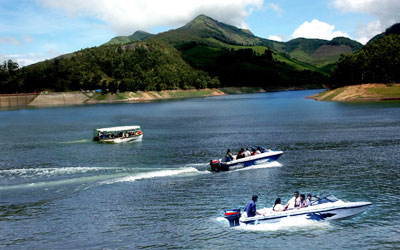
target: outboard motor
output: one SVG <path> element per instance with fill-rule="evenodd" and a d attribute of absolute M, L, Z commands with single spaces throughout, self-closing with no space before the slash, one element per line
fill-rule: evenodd
<path fill-rule="evenodd" d="M 231 209 L 229 210 L 224 210 L 224 218 L 228 220 L 231 228 L 232 227 L 239 226 L 239 220 L 241 216 L 240 209 Z"/>
<path fill-rule="evenodd" d="M 217 172 L 219 171 L 220 163 L 220 161 L 218 160 L 210 160 L 210 164 L 211 168 L 212 171 Z"/>

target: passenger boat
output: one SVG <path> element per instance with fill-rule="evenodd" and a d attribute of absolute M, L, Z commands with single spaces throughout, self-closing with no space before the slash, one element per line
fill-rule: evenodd
<path fill-rule="evenodd" d="M 95 129 L 94 132 L 94 136 L 93 140 L 96 141 L 103 143 L 119 143 L 137 141 L 141 141 L 143 136 L 143 133 L 140 127 L 141 126 L 134 125 L 136 126 L 123 126 L 115 127 L 103 128 Z"/>
<path fill-rule="evenodd" d="M 257 146 L 261 150 L 259 154 L 249 156 L 240 159 L 236 159 L 237 155 L 233 155 L 233 160 L 227 162 L 227 159 L 211 160 L 210 163 L 210 170 L 216 172 L 223 171 L 227 171 L 239 169 L 263 163 L 272 162 L 277 160 L 283 153 L 283 151 L 275 151 L 270 149 L 266 149 L 263 147 Z M 251 147 L 254 148 L 256 147 Z"/>
<path fill-rule="evenodd" d="M 247 212 L 240 213 L 240 209 L 225 210 L 225 217 L 229 222 L 231 227 L 242 225 L 254 225 L 259 224 L 279 222 L 281 219 L 289 217 L 302 217 L 308 220 L 321 221 L 328 220 L 345 219 L 353 217 L 364 212 L 373 203 L 367 202 L 345 202 L 336 198 L 335 196 L 332 195 L 313 201 L 311 206 L 300 208 L 296 208 L 277 212 L 272 210 L 272 208 L 264 208 L 256 211 L 263 215 L 257 215 L 253 217 L 247 217 Z"/>

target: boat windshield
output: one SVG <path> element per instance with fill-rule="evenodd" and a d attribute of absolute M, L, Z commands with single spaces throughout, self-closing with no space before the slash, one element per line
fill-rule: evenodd
<path fill-rule="evenodd" d="M 246 148 L 254 149 L 258 149 L 259 148 L 262 153 L 270 151 L 268 149 L 263 146 L 257 145 L 253 146 L 250 146 Z"/>
<path fill-rule="evenodd" d="M 338 197 L 337 199 L 334 195 L 330 194 L 330 195 L 323 197 L 317 200 L 317 204 L 322 204 L 327 203 L 334 202 L 338 201 Z"/>

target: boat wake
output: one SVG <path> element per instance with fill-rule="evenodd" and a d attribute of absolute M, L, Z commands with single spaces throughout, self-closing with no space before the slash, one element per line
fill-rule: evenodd
<path fill-rule="evenodd" d="M 146 179 L 165 177 L 188 175 L 192 175 L 203 174 L 205 173 L 193 167 L 182 167 L 184 168 L 174 169 L 165 169 L 156 171 L 152 171 L 143 173 L 139 173 L 120 178 L 118 178 L 101 182 L 100 184 L 111 184 L 123 182 L 133 182 L 137 180 Z"/>
<path fill-rule="evenodd" d="M 109 175 L 99 175 L 83 177 L 73 178 L 49 181 L 41 181 L 37 182 L 27 183 L 12 185 L 0 186 L 0 191 L 18 189 L 22 189 L 43 188 L 47 188 L 64 185 L 79 184 L 91 183 L 92 182 L 100 181 L 112 178 L 116 178 L 122 176 L 124 176 L 124 174 L 111 174 L 113 175 L 107 174 Z"/>
<path fill-rule="evenodd" d="M 111 184 L 123 182 L 132 182 L 138 180 L 155 178 L 179 176 L 189 176 L 191 175 L 206 174 L 210 172 L 206 171 L 201 171 L 194 167 L 185 166 L 180 168 L 170 169 L 159 169 L 137 168 L 133 169 L 120 167 L 81 167 L 37 168 L 30 168 L 12 169 L 0 170 L 0 177 L 3 181 L 0 184 L 0 191 L 4 190 L 38 188 L 45 188 L 63 185 L 78 184 L 97 183 L 97 185 Z"/>
<path fill-rule="evenodd" d="M 236 230 L 253 231 L 290 231 L 309 230 L 310 228 L 315 229 L 328 229 L 333 226 L 327 221 L 317 221 L 309 220 L 305 217 L 286 217 L 277 222 L 273 223 L 269 223 L 253 225 L 242 225 L 231 228 Z M 216 220 L 229 226 L 229 222 L 223 217 L 217 217 Z"/>
<path fill-rule="evenodd" d="M 61 144 L 72 144 L 83 143 L 87 143 L 93 141 L 90 139 L 83 139 L 79 140 L 70 141 L 60 142 L 57 143 Z"/>
<path fill-rule="evenodd" d="M 272 162 L 262 161 L 263 162 L 259 161 L 261 162 L 257 162 L 257 164 L 252 166 L 235 170 L 234 170 L 230 172 L 240 171 L 244 171 L 257 169 L 272 168 L 276 167 L 280 167 L 284 166 L 280 163 L 276 161 Z"/>
<path fill-rule="evenodd" d="M 24 178 L 47 177 L 51 177 L 63 175 L 83 174 L 86 173 L 96 173 L 109 171 L 111 170 L 117 172 L 121 172 L 126 170 L 122 168 L 100 167 L 61 167 L 59 168 L 30 168 L 12 169 L 0 170 L 0 177 L 5 178 L 11 178 L 20 177 Z"/>

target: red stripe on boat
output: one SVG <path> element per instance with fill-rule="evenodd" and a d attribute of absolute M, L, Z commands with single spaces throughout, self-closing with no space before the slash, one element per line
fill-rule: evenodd
<path fill-rule="evenodd" d="M 230 215 L 234 215 L 239 213 L 237 212 L 227 212 L 226 211 L 225 216 Z"/>

